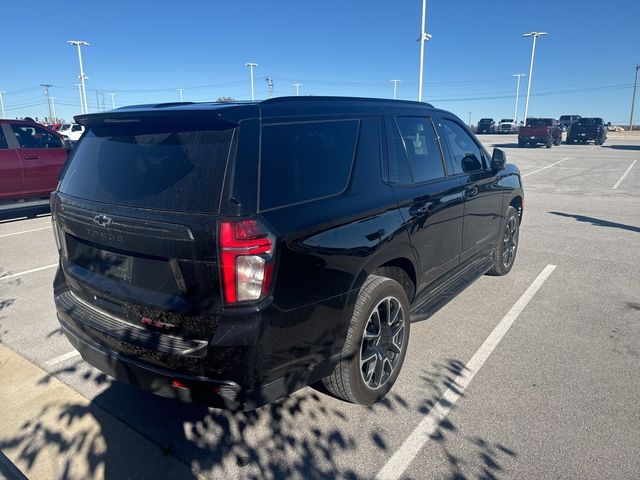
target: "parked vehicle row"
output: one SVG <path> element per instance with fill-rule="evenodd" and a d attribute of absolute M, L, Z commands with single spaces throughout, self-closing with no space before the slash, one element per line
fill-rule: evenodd
<path fill-rule="evenodd" d="M 52 195 L 52 212 L 61 262 L 54 281 L 55 304 L 63 332 L 87 362 L 116 378 L 172 398 L 234 408 L 253 408 L 321 380 L 332 394 L 351 402 L 370 404 L 382 398 L 394 385 L 406 354 L 412 319 L 426 318 L 485 272 L 506 275 L 514 264 L 524 202 L 520 173 L 499 148 L 491 156 L 464 123 L 452 114 L 421 102 L 325 97 L 286 97 L 251 103 L 147 105 L 76 117 L 87 130 L 72 154 L 57 191 Z"/>

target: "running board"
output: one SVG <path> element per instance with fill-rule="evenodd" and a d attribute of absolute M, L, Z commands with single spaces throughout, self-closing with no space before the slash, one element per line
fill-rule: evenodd
<path fill-rule="evenodd" d="M 419 299 L 413 305 L 410 312 L 412 322 L 424 320 L 430 317 L 472 283 L 477 279 L 483 275 L 493 267 L 494 261 L 492 257 L 485 257 L 469 264 L 445 282 L 437 286 L 436 288 L 421 295 Z"/>

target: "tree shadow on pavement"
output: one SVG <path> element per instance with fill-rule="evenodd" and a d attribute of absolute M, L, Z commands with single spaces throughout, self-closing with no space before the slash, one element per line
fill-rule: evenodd
<path fill-rule="evenodd" d="M 640 233 L 640 227 L 624 224 L 609 221 L 592 217 L 574 214 L 570 214 L 554 211 L 548 212 L 554 215 L 565 217 L 573 218 L 580 222 L 590 223 L 592 225 L 602 227 L 616 228 L 631 231 L 636 233 Z"/>
<path fill-rule="evenodd" d="M 411 418 L 411 430 L 431 410 L 447 389 L 459 389 L 457 378 L 466 371 L 461 361 L 453 360 L 432 365 L 415 383 L 424 391 L 419 402 L 408 400 L 395 391 L 376 404 L 366 407 L 336 401 L 311 388 L 305 388 L 283 399 L 253 411 L 239 412 L 211 409 L 159 397 L 111 379 L 80 361 L 39 378 L 36 388 L 48 385 L 56 377 L 74 374 L 104 389 L 90 401 L 45 402 L 37 419 L 25 421 L 19 433 L 12 438 L 0 438 L 0 449 L 10 454 L 27 474 L 41 456 L 53 454 L 60 464 L 60 478 L 203 478 L 350 479 L 365 478 L 355 463 L 344 460 L 371 454 L 369 441 L 382 455 L 376 454 L 374 463 L 391 456 L 400 445 L 392 445 L 388 433 L 378 427 L 379 420 L 395 415 Z M 430 437 L 445 454 L 449 479 L 465 479 L 469 472 L 478 472 L 477 478 L 497 478 L 505 469 L 504 456 L 516 457 L 516 453 L 500 444 L 483 438 L 463 436 L 451 420 L 444 418 Z M 458 454 L 462 442 L 473 458 Z M 355 421 L 364 426 L 360 429 L 352 429 Z M 402 439 L 410 432 L 401 432 Z"/>
<path fill-rule="evenodd" d="M 9 275 L 9 274 L 0 270 L 0 344 L 2 344 L 2 340 L 3 336 L 9 332 L 2 327 L 2 321 L 5 316 L 6 315 L 2 312 L 15 303 L 15 299 L 9 297 L 8 290 L 12 287 L 20 283 L 20 279 L 5 279 L 3 278 Z"/>

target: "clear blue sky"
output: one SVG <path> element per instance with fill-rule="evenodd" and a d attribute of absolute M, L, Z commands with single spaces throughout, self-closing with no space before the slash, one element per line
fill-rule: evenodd
<path fill-rule="evenodd" d="M 96 111 L 96 89 L 107 107 L 111 105 L 110 93 L 116 93 L 116 105 L 179 100 L 178 88 L 185 88 L 185 100 L 204 101 L 226 96 L 247 100 L 250 96 L 249 73 L 243 63 L 256 61 L 256 97 L 267 97 L 266 75 L 273 76 L 276 96 L 296 94 L 292 83 L 302 82 L 301 94 L 392 97 L 391 79 L 400 79 L 398 98 L 415 99 L 417 94 L 421 0 L 326 0 L 319 2 L 281 0 L 261 1 L 124 1 L 64 3 L 36 0 L 3 2 L 2 9 L 4 44 L 0 77 L 8 117 L 48 115 L 41 83 L 50 83 L 58 115 L 69 119 L 80 110 L 77 88 L 78 63 L 76 50 L 65 42 L 72 38 L 91 42 L 84 52 L 90 110 Z M 616 123 L 628 123 L 635 62 L 640 62 L 640 1 L 552 0 L 518 1 L 428 0 L 427 31 L 434 35 L 425 52 L 425 100 L 455 113 L 465 120 L 486 117 L 513 117 L 515 88 L 513 73 L 528 73 L 531 39 L 520 36 L 531 29 L 550 33 L 537 43 L 529 116 L 596 115 Z M 522 79 L 520 111 L 522 116 L 527 79 Z"/>

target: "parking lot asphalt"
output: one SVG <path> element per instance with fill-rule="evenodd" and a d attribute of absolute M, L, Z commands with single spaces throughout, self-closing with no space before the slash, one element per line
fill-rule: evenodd
<path fill-rule="evenodd" d="M 230 413 L 166 400 L 111 380 L 82 361 L 61 333 L 55 317 L 51 288 L 57 255 L 46 210 L 0 215 L 0 320 L 0 377 L 3 358 L 17 369 L 24 368 L 35 380 L 18 391 L 0 383 L 0 405 L 16 404 L 18 394 L 25 409 L 0 411 L 0 451 L 29 478 L 122 478 L 124 465 L 135 465 L 135 478 L 157 478 L 177 471 L 182 478 L 442 478 L 454 479 L 491 478 L 535 479 L 544 478 L 639 478 L 640 450 L 640 162 L 640 136 L 611 134 L 604 146 L 564 145 L 547 148 L 518 148 L 516 136 L 480 135 L 488 149 L 498 145 L 522 171 L 526 194 L 517 260 L 510 275 L 481 278 L 432 317 L 412 325 L 410 346 L 402 372 L 388 399 L 370 407 L 347 404 L 311 387 L 254 412 Z M 0 454 L 0 475 L 12 476 Z M 3 415 L 11 415 L 13 422 L 3 421 Z"/>

